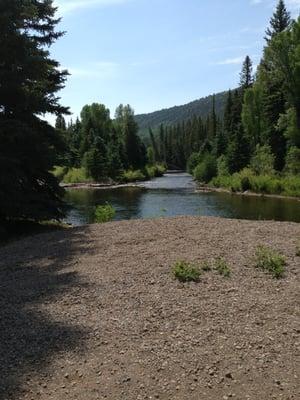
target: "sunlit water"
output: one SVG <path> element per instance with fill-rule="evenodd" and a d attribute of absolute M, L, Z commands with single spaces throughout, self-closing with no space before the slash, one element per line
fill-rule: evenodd
<path fill-rule="evenodd" d="M 259 220 L 259 219 L 300 222 L 300 202 L 296 200 L 258 197 L 252 196 L 242 196 L 224 193 L 195 193 L 196 185 L 189 174 L 182 173 L 167 174 L 163 177 L 144 183 L 139 187 L 127 187 L 112 189 L 68 189 L 66 199 L 71 207 L 68 213 L 67 222 L 77 226 L 94 222 L 94 210 L 96 205 L 112 204 L 116 211 L 115 220 L 151 218 L 165 216 L 191 215 L 198 216 L 217 216 L 221 217 Z"/>

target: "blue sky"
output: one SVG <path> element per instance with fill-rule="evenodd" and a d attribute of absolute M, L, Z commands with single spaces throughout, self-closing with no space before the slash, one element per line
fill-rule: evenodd
<path fill-rule="evenodd" d="M 241 63 L 248 53 L 256 65 L 259 61 L 264 43 L 263 36 L 277 0 L 55 0 L 55 4 L 59 6 L 59 14 L 62 18 L 59 28 L 68 32 L 52 47 L 52 55 L 73 75 L 68 78 L 66 87 L 60 94 L 64 105 L 70 106 L 74 118 L 79 114 L 83 105 L 97 102 L 105 104 L 113 113 L 119 103 L 130 103 L 138 114 L 182 104 L 210 94 L 228 89 L 237 85 Z M 299 14 L 300 0 L 286 0 L 287 4 L 294 16 Z"/>

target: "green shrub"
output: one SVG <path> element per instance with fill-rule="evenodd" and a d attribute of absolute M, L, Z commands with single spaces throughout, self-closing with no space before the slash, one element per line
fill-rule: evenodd
<path fill-rule="evenodd" d="M 161 177 L 165 172 L 165 168 L 163 165 L 159 164 L 154 164 L 156 165 L 150 165 L 146 166 L 146 173 L 148 178 Z"/>
<path fill-rule="evenodd" d="M 269 248 L 265 246 L 259 246 L 256 251 L 256 267 L 261 269 L 271 274 L 275 278 L 279 279 L 279 278 L 283 277 L 284 272 L 284 268 L 286 264 L 285 258 L 279 253 L 275 250 Z"/>
<path fill-rule="evenodd" d="M 221 155 L 217 160 L 217 172 L 218 176 L 229 176 L 229 170 L 226 157 L 225 155 Z"/>
<path fill-rule="evenodd" d="M 198 282 L 201 274 L 199 267 L 193 264 L 189 263 L 185 261 L 178 261 L 172 269 L 172 271 L 176 279 L 177 279 L 181 282 L 192 282 L 190 281 Z"/>
<path fill-rule="evenodd" d="M 95 222 L 99 223 L 103 223 L 111 221 L 115 216 L 115 210 L 111 205 L 107 204 L 103 206 L 96 206 L 95 211 Z"/>
<path fill-rule="evenodd" d="M 252 158 L 251 157 L 250 165 L 253 172 L 257 175 L 270 175 L 274 174 L 274 165 L 275 159 L 270 146 L 266 145 L 262 146 L 257 144 L 255 152 Z"/>
<path fill-rule="evenodd" d="M 68 171 L 68 167 L 64 166 L 55 166 L 52 172 L 52 173 L 60 182 L 63 181 L 64 177 L 67 173 Z"/>
<path fill-rule="evenodd" d="M 286 164 L 285 168 L 288 173 L 295 174 L 295 175 L 300 174 L 300 148 L 295 147 L 297 146 L 292 146 L 289 150 L 286 157 Z"/>
<path fill-rule="evenodd" d="M 131 182 L 142 181 L 146 180 L 146 177 L 144 173 L 140 170 L 129 170 L 123 172 L 121 177 L 122 181 L 127 182 Z"/>
<path fill-rule="evenodd" d="M 197 166 L 194 170 L 193 174 L 195 178 L 197 181 L 207 183 L 211 181 L 217 174 L 217 163 L 216 159 L 213 155 L 209 154 L 204 157 L 203 161 L 199 164 Z"/>
<path fill-rule="evenodd" d="M 86 172 L 85 168 L 81 167 L 83 168 L 70 168 L 66 174 L 63 179 L 63 182 L 68 184 L 75 183 L 86 183 L 93 182 L 93 179 L 88 177 Z"/>
<path fill-rule="evenodd" d="M 201 263 L 201 267 L 202 271 L 206 272 L 211 271 L 212 268 L 209 262 L 207 261 L 205 261 Z"/>
<path fill-rule="evenodd" d="M 200 154 L 202 153 L 194 153 L 196 152 L 192 153 L 187 162 L 187 169 L 188 173 L 193 174 L 194 169 L 200 164 L 203 158 L 204 157 Z"/>
<path fill-rule="evenodd" d="M 217 258 L 214 263 L 214 269 L 221 275 L 225 277 L 229 277 L 231 274 L 230 266 L 228 264 L 223 258 Z"/>

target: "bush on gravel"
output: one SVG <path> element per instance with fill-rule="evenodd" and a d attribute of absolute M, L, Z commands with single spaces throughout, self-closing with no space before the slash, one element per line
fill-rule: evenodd
<path fill-rule="evenodd" d="M 278 279 L 283 277 L 285 268 L 286 262 L 285 258 L 277 251 L 272 249 L 265 246 L 259 246 L 256 251 L 256 267 L 261 269 L 271 274 L 274 278 Z"/>
<path fill-rule="evenodd" d="M 194 264 L 189 263 L 185 261 L 177 261 L 172 270 L 175 277 L 177 279 L 181 282 L 198 282 L 201 274 L 201 272 L 198 266 Z"/>
<path fill-rule="evenodd" d="M 225 259 L 220 257 L 221 258 L 217 258 L 214 264 L 214 269 L 221 275 L 225 277 L 229 277 L 231 274 L 230 266 L 228 264 Z"/>

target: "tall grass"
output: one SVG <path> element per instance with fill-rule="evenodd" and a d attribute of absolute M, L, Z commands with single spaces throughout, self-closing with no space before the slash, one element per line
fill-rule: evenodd
<path fill-rule="evenodd" d="M 218 176 L 212 179 L 211 184 L 215 187 L 230 189 L 233 192 L 242 192 L 249 190 L 256 193 L 281 195 L 285 196 L 298 197 L 300 196 L 300 176 L 292 175 L 283 176 L 275 175 L 255 175 L 251 170 L 247 168 L 238 173 L 236 173 L 230 176 Z"/>

